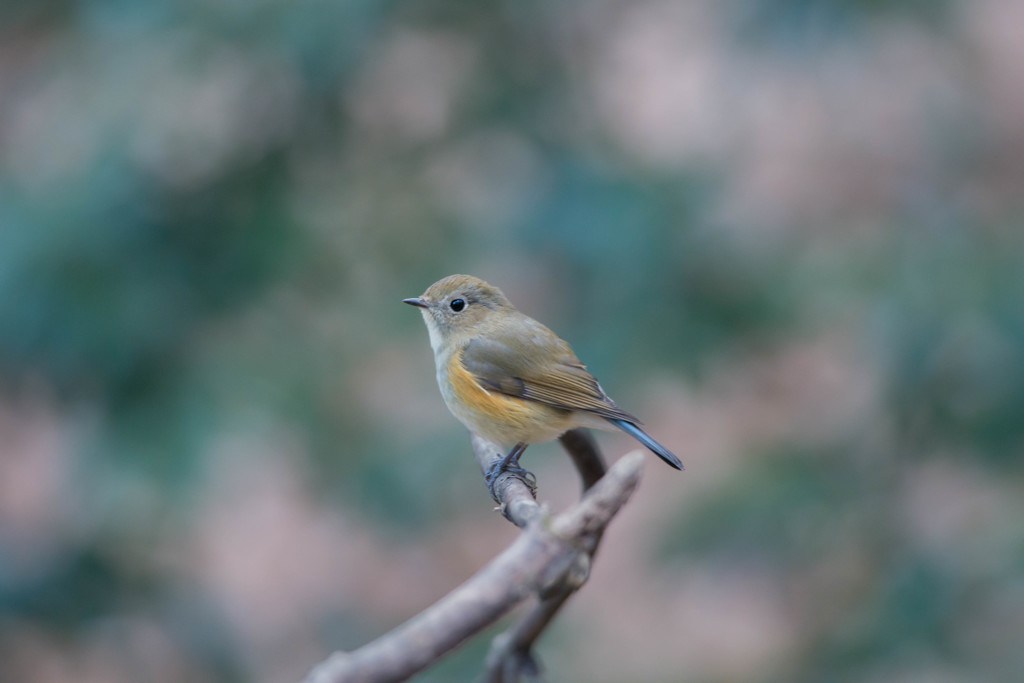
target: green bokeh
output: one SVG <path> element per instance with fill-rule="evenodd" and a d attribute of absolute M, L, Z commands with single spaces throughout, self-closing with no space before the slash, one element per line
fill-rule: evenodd
<path fill-rule="evenodd" d="M 434 534 L 459 513 L 442 500 L 470 488 L 481 511 L 487 509 L 462 428 L 437 405 L 441 427 L 407 439 L 405 426 L 374 412 L 366 366 L 382 348 L 395 348 L 421 376 L 386 380 L 395 411 L 433 373 L 423 325 L 399 303 L 442 275 L 487 266 L 527 290 L 535 279 L 550 286 L 531 300 L 615 395 L 637 397 L 652 378 L 700 395 L 721 371 L 837 330 L 877 380 L 877 401 L 850 426 L 828 435 L 770 437 L 738 456 L 750 460 L 654 530 L 654 560 L 671 573 L 699 564 L 766 573 L 799 594 L 799 576 L 852 545 L 866 558 L 866 575 L 837 620 L 812 621 L 798 661 L 750 680 L 863 680 L 914 671 L 918 658 L 945 663 L 971 680 L 997 680 L 1015 661 L 1004 649 L 991 656 L 964 632 L 982 603 L 1024 571 L 1024 534 L 1014 519 L 988 543 L 1011 556 L 979 572 L 948 561 L 894 524 L 915 468 L 950 460 L 1021 495 L 1024 440 L 1024 210 L 1016 189 L 994 182 L 975 204 L 959 188 L 998 170 L 992 96 L 974 88 L 971 69 L 954 72 L 919 125 L 925 161 L 909 165 L 868 218 L 848 208 L 810 218 L 722 217 L 744 165 L 721 151 L 668 163 L 647 159 L 607 129 L 582 87 L 610 48 L 588 31 L 588 14 L 571 3 L 317 1 L 304 3 L 16 2 L 0 10 L 2 58 L 0 116 L 22 122 L 0 131 L 30 131 L 32 143 L 0 137 L 0 391 L 5 406 L 42 400 L 57 415 L 74 451 L 75 517 L 57 539 L 21 537 L 0 519 L 0 680 L 17 680 L 12 632 L 26 628 L 74 644 L 122 614 L 144 614 L 164 625 L 191 668 L 212 680 L 250 680 L 251 651 L 200 587 L 176 585 L 150 553 L 164 538 L 197 533 L 191 505 L 200 498 L 218 443 L 242 433 L 255 442 L 295 439 L 317 501 L 358 515 L 395 543 Z M 720 51 L 766 59 L 812 84 L 829 78 L 820 63 L 835 52 L 869 53 L 881 34 L 909 26 L 963 60 L 962 2 L 738 0 L 709 8 Z M 380 88 L 416 91 L 416 80 L 393 83 L 385 47 L 404 31 L 433 36 L 473 67 L 440 132 L 418 132 L 400 107 L 360 112 Z M 394 625 L 380 616 L 329 609 L 313 630 L 325 648 L 357 644 Z M 422 680 L 469 680 L 487 649 L 479 639 Z M 467 155 L 478 163 L 460 179 L 470 199 L 453 199 L 445 180 Z M 1020 148 L 1005 148 L 1003 164 L 1020 163 Z M 723 90 L 748 79 L 726 72 Z"/>

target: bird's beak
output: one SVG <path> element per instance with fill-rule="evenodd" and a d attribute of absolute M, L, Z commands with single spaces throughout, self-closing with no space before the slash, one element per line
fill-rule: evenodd
<path fill-rule="evenodd" d="M 401 300 L 405 303 L 422 308 L 429 308 L 428 303 L 421 298 L 409 298 Z"/>

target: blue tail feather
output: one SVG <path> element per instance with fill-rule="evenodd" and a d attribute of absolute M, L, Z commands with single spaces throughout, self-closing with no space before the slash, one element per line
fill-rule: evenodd
<path fill-rule="evenodd" d="M 625 420 L 619 419 L 609 419 L 610 422 L 626 433 L 632 436 L 671 466 L 679 470 L 685 469 L 682 463 L 673 453 L 656 441 L 638 426 Z"/>

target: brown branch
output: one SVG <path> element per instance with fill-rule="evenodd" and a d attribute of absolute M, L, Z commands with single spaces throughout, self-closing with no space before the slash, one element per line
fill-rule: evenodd
<path fill-rule="evenodd" d="M 381 682 L 405 680 L 489 625 L 533 593 L 541 595 L 541 603 L 507 634 L 504 648 L 493 647 L 488 659 L 488 677 L 496 668 L 502 673 L 491 681 L 512 681 L 537 669 L 529 648 L 569 596 L 587 579 L 592 553 L 604 529 L 638 485 L 644 456 L 635 452 L 622 457 L 603 478 L 592 485 L 578 505 L 552 518 L 534 499 L 530 485 L 515 475 L 502 475 L 495 488 L 505 517 L 525 530 L 517 540 L 474 576 L 416 617 L 352 653 L 337 652 L 312 670 L 305 683 Z M 578 462 L 594 469 L 601 460 L 590 441 L 590 454 L 581 441 L 571 446 L 580 450 L 574 457 L 585 483 L 592 480 Z M 485 441 L 474 439 L 474 453 L 484 469 L 501 453 Z"/>
<path fill-rule="evenodd" d="M 580 539 L 582 552 L 578 558 L 579 564 L 569 578 L 540 597 L 539 603 L 515 625 L 494 639 L 485 664 L 483 683 L 513 683 L 524 678 L 539 677 L 541 667 L 531 652 L 533 645 L 567 601 L 583 584 L 589 576 L 589 568 L 603 532 L 603 527 L 595 532 L 584 536 Z M 593 438 L 587 430 L 577 429 L 561 435 L 560 441 L 580 474 L 584 494 L 605 475 L 607 469 Z"/>
<path fill-rule="evenodd" d="M 575 429 L 567 432 L 558 439 L 571 458 L 580 475 L 584 492 L 593 486 L 606 473 L 607 469 L 596 443 L 590 432 L 584 429 Z"/>

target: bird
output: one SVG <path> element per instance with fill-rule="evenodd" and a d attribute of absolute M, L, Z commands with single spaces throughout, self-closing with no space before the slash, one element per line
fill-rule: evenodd
<path fill-rule="evenodd" d="M 639 419 L 617 406 L 564 340 L 541 323 L 519 311 L 498 288 L 474 276 L 457 274 L 439 279 L 420 296 L 401 300 L 422 310 L 435 360 L 437 382 L 446 406 L 470 432 L 509 450 L 484 473 L 491 496 L 498 500 L 494 486 L 499 475 L 507 471 L 533 477 L 517 462 L 528 445 L 553 440 L 568 430 L 580 427 L 622 431 L 636 439 L 670 466 L 683 471 L 682 461 L 643 430 Z"/>

